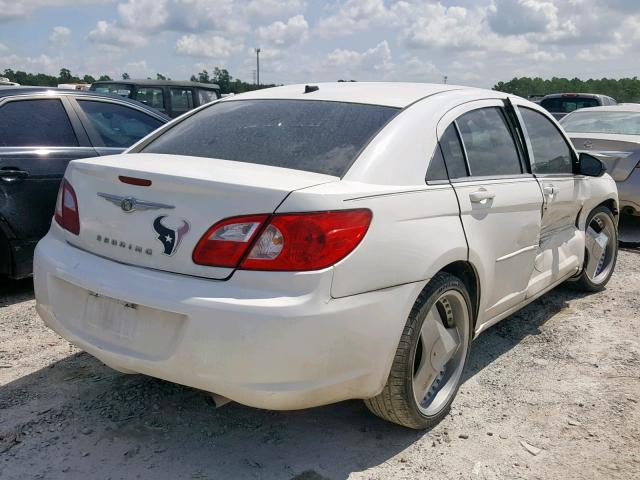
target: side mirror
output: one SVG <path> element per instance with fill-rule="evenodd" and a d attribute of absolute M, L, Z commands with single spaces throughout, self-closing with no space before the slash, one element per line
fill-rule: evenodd
<path fill-rule="evenodd" d="M 592 177 L 599 177 L 603 175 L 606 171 L 606 166 L 602 161 L 595 157 L 587 153 L 580 153 L 579 158 L 579 174 Z"/>

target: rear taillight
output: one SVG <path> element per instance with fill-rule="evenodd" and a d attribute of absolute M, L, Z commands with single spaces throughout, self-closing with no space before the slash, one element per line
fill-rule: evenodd
<path fill-rule="evenodd" d="M 220 267 L 236 267 L 262 225 L 269 216 L 268 214 L 263 214 L 229 218 L 221 221 L 211 227 L 203 236 L 195 247 L 192 258 L 196 264 Z"/>
<path fill-rule="evenodd" d="M 54 218 L 59 225 L 66 230 L 76 235 L 79 235 L 80 227 L 78 204 L 76 193 L 70 183 L 64 178 L 60 184 Z"/>
<path fill-rule="evenodd" d="M 283 271 L 303 271 L 318 270 L 335 264 L 354 250 L 367 232 L 372 215 L 369 209 L 355 209 L 336 211 L 269 215 L 256 215 L 232 218 L 221 221 L 206 232 L 194 250 L 193 259 L 195 263 L 206 265 L 254 270 Z"/>

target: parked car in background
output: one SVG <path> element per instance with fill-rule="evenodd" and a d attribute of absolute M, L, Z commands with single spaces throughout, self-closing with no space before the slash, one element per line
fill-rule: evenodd
<path fill-rule="evenodd" d="M 587 152 L 601 159 L 605 164 L 609 173 L 617 183 L 622 216 L 620 222 L 620 240 L 629 243 L 640 243 L 640 104 L 627 103 L 611 106 L 581 109 L 564 117 L 560 122 L 569 135 L 576 149 Z"/>
<path fill-rule="evenodd" d="M 559 93 L 544 96 L 538 103 L 553 115 L 558 120 L 562 118 L 566 115 L 576 110 L 584 108 L 602 106 L 614 105 L 617 103 L 614 98 L 603 95 L 586 93 Z"/>
<path fill-rule="evenodd" d="M 8 78 L 4 77 L 0 77 L 0 86 L 18 86 L 21 84 L 14 82 L 10 81 Z"/>
<path fill-rule="evenodd" d="M 617 258 L 617 191 L 600 160 L 586 154 L 578 156 L 564 132 L 544 109 L 524 99 L 499 92 L 448 85 L 346 82 L 270 88 L 227 98 L 186 115 L 150 135 L 121 156 L 71 161 L 61 187 L 55 219 L 47 236 L 38 244 L 34 264 L 37 311 L 49 327 L 112 367 L 126 373 L 142 373 L 198 388 L 254 407 L 290 410 L 361 397 L 375 415 L 411 428 L 427 428 L 445 417 L 462 381 L 472 338 L 567 279 L 584 291 L 601 291 L 611 277 Z"/>
<path fill-rule="evenodd" d="M 85 90 L 89 90 L 91 85 L 88 83 L 67 83 L 63 84 L 58 84 L 57 88 L 65 89 L 80 90 L 84 91 Z"/>
<path fill-rule="evenodd" d="M 90 90 L 102 93 L 115 94 L 137 100 L 164 113 L 170 117 L 174 118 L 192 109 L 220 98 L 220 90 L 218 85 L 188 81 L 154 80 L 124 80 L 120 81 L 99 81 L 92 84 Z"/>
<path fill-rule="evenodd" d="M 166 116 L 133 100 L 87 92 L 41 87 L 12 87 L 0 89 L 0 199 L 0 274 L 20 279 L 31 274 L 33 251 L 37 242 L 49 229 L 59 185 L 69 160 L 119 153 L 169 120 Z"/>

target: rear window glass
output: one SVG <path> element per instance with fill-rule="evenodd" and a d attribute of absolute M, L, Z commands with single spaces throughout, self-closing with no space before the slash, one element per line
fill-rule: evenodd
<path fill-rule="evenodd" d="M 559 113 L 569 113 L 582 108 L 599 106 L 600 104 L 597 99 L 588 97 L 563 97 L 559 98 L 552 98 L 541 100 L 541 106 L 550 112 Z"/>
<path fill-rule="evenodd" d="M 561 124 L 566 131 L 578 133 L 604 133 L 617 134 L 640 135 L 640 112 L 631 112 L 591 111 L 589 112 L 577 112 L 562 119 Z"/>
<path fill-rule="evenodd" d="M 189 117 L 164 133 L 142 150 L 143 153 L 177 154 L 228 160 L 281 167 L 338 176 L 343 176 L 358 153 L 373 136 L 399 109 L 390 107 L 327 101 L 283 100 L 238 100 L 217 103 Z"/>

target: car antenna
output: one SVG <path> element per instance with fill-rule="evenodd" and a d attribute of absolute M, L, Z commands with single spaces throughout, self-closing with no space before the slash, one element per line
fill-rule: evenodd
<path fill-rule="evenodd" d="M 319 87 L 316 85 L 305 85 L 305 89 L 304 92 L 305 94 L 314 92 L 319 90 Z"/>

